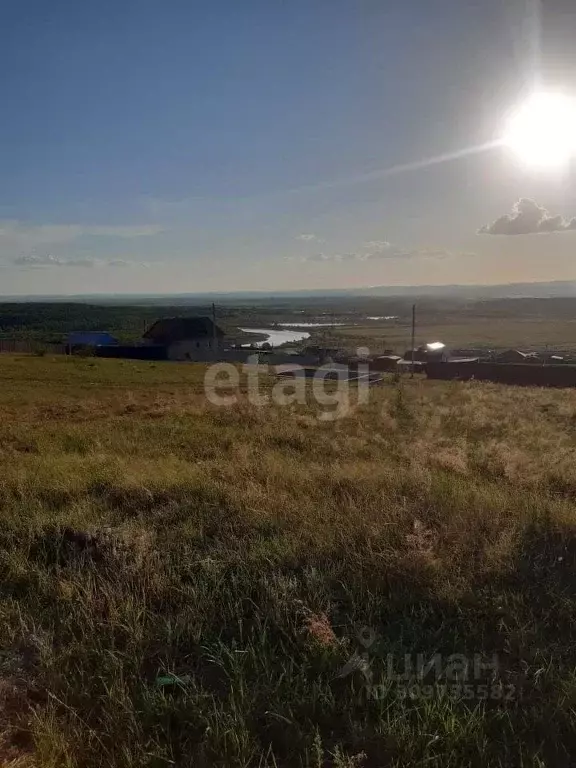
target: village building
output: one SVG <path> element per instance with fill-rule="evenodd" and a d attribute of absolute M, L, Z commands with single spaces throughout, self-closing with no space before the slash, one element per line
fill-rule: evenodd
<path fill-rule="evenodd" d="M 430 362 L 445 362 L 449 360 L 451 356 L 450 353 L 445 344 L 441 342 L 431 342 L 414 349 L 413 357 L 414 361 L 423 363 Z M 405 352 L 403 360 L 412 361 L 412 352 L 410 349 Z"/>
<path fill-rule="evenodd" d="M 402 359 L 399 355 L 388 354 L 375 357 L 369 364 L 371 370 L 380 371 L 394 371 L 397 367 L 398 362 Z"/>
<path fill-rule="evenodd" d="M 515 349 L 509 349 L 496 354 L 495 361 L 499 363 L 534 363 L 541 362 L 536 352 L 525 352 Z"/>
<path fill-rule="evenodd" d="M 157 321 L 143 334 L 143 344 L 164 347 L 166 351 L 166 357 L 170 360 L 206 360 L 212 354 L 216 355 L 222 347 L 225 335 L 221 328 L 212 321 L 211 317 L 184 317 L 164 318 Z"/>
<path fill-rule="evenodd" d="M 90 347 L 118 345 L 118 339 L 113 336 L 109 333 L 104 331 L 76 331 L 68 334 L 65 342 L 67 351 L 73 351 L 80 347 L 90 348 Z"/>
<path fill-rule="evenodd" d="M 106 331 L 72 331 L 66 338 L 64 347 L 66 354 L 94 353 L 98 347 L 114 347 L 118 345 L 118 339 Z"/>

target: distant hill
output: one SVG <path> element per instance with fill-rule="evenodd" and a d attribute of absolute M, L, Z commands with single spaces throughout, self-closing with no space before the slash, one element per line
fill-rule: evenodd
<path fill-rule="evenodd" d="M 576 281 L 553 281 L 549 282 L 534 282 L 488 285 L 462 285 L 374 286 L 350 289 L 330 289 L 283 291 L 251 291 L 163 294 L 100 294 L 28 296 L 12 296 L 0 297 L 0 301 L 9 302 L 89 302 L 95 304 L 151 305 L 158 304 L 184 305 L 196 303 L 200 300 L 204 302 L 235 303 L 246 301 L 267 301 L 275 299 L 300 299 L 324 297 L 368 296 L 405 297 L 437 297 L 448 296 L 455 299 L 530 298 L 576 297 Z"/>
<path fill-rule="evenodd" d="M 516 283 L 493 285 L 462 285 L 422 286 L 374 286 L 353 292 L 357 295 L 390 296 L 445 296 L 482 299 L 501 298 L 541 298 L 564 297 L 576 297 L 576 281 L 552 281 L 554 282 L 528 283 Z"/>

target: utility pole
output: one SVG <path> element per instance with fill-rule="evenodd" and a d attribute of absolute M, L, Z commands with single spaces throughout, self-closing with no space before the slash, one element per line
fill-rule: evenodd
<path fill-rule="evenodd" d="M 415 340 L 416 314 L 416 303 L 412 307 L 412 316 L 411 339 L 411 379 L 414 375 L 414 364 L 415 360 L 414 356 L 415 350 L 414 351 Z"/>
<path fill-rule="evenodd" d="M 217 348 L 216 344 L 217 340 L 216 331 L 216 315 L 215 304 L 213 301 L 212 306 L 212 310 L 213 332 L 213 340 L 212 338 L 213 344 L 213 354 L 215 358 L 217 353 Z"/>

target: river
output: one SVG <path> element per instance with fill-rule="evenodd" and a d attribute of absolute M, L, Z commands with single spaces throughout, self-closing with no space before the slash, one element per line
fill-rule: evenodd
<path fill-rule="evenodd" d="M 280 330 L 257 328 L 240 328 L 241 332 L 266 335 L 267 339 L 256 342 L 252 342 L 252 346 L 260 347 L 267 342 L 273 347 L 277 347 L 285 343 L 301 341 L 310 337 L 310 333 L 305 331 L 295 330 Z"/>

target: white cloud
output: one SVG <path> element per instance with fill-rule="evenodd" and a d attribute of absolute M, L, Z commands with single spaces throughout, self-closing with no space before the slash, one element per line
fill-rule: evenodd
<path fill-rule="evenodd" d="M 315 261 L 320 262 L 341 260 L 340 256 L 334 255 L 330 255 L 322 252 L 314 254 L 308 257 L 304 257 L 303 261 Z"/>
<path fill-rule="evenodd" d="M 378 240 L 379 241 L 368 241 L 363 244 L 363 248 L 371 252 L 382 252 L 387 250 L 392 247 L 390 242 Z"/>
<path fill-rule="evenodd" d="M 478 230 L 478 234 L 511 236 L 518 235 L 539 234 L 572 231 L 576 231 L 576 217 L 569 220 L 564 219 L 560 214 L 550 215 L 547 209 L 537 204 L 534 200 L 527 198 L 522 198 L 514 204 L 511 214 L 505 214 L 494 221 Z"/>
<path fill-rule="evenodd" d="M 117 267 L 121 268 L 128 267 L 133 265 L 133 263 L 123 259 L 114 259 L 107 262 L 107 266 L 113 267 Z"/>
<path fill-rule="evenodd" d="M 82 227 L 82 234 L 97 236 L 101 236 L 125 238 L 130 238 L 150 237 L 161 233 L 165 230 L 161 226 L 155 225 L 137 225 L 133 226 L 106 226 Z"/>
<path fill-rule="evenodd" d="M 355 261 L 366 261 L 380 259 L 396 259 L 414 255 L 412 253 L 402 252 L 395 250 L 391 250 L 386 252 L 380 251 L 374 251 L 360 250 L 355 252 L 336 254 L 319 253 L 309 257 L 305 257 L 304 261 L 336 262 Z"/>
<path fill-rule="evenodd" d="M 73 225 L 50 225 L 28 226 L 15 221 L 2 221 L 0 225 L 0 244 L 13 247 L 32 248 L 40 244 L 66 243 L 76 239 L 80 234 L 80 227 Z"/>
<path fill-rule="evenodd" d="M 28 267 L 51 266 L 63 266 L 67 263 L 59 257 L 49 254 L 44 255 L 28 254 L 17 257 L 13 260 L 13 264 L 17 266 Z M 86 262 L 86 264 L 92 266 L 93 262 Z"/>
<path fill-rule="evenodd" d="M 31 225 L 14 220 L 0 221 L 0 246 L 15 249 L 26 250 L 41 246 L 69 243 L 83 236 L 126 238 L 128 239 L 153 236 L 162 232 L 162 228 L 156 225 L 110 226 L 87 226 L 76 224 L 53 224 Z"/>
<path fill-rule="evenodd" d="M 303 259 L 305 261 L 328 263 L 350 262 L 348 261 L 362 262 L 378 260 L 435 259 L 441 259 L 454 257 L 469 256 L 473 254 L 456 253 L 443 249 L 426 248 L 416 249 L 408 249 L 397 246 L 385 241 L 371 241 L 363 244 L 362 248 L 357 251 L 346 253 L 329 254 L 325 253 L 318 253 Z"/>
<path fill-rule="evenodd" d="M 305 242 L 316 242 L 321 243 L 325 242 L 323 239 L 312 233 L 302 233 L 297 236 L 296 239 Z"/>
<path fill-rule="evenodd" d="M 44 267 L 74 268 L 114 267 L 113 268 L 132 266 L 134 262 L 130 262 L 121 259 L 107 260 L 88 258 L 73 258 L 67 259 L 51 254 L 40 255 L 32 253 L 17 257 L 11 262 L 15 266 L 25 268 L 46 268 Z"/>

